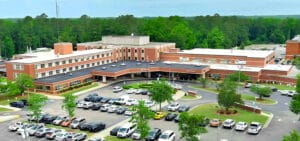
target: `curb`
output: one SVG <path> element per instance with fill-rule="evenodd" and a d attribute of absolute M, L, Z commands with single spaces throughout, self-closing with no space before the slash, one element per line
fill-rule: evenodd
<path fill-rule="evenodd" d="M 197 95 L 196 98 L 190 99 L 183 99 L 182 97 L 179 99 L 177 100 L 189 101 L 198 100 L 202 98 L 202 96 L 201 95 Z"/>
<path fill-rule="evenodd" d="M 262 115 L 265 115 L 269 117 L 266 123 L 264 124 L 263 128 L 267 128 L 271 122 L 274 116 L 272 113 L 268 114 L 264 112 L 262 112 Z"/>
<path fill-rule="evenodd" d="M 20 108 L 12 107 L 8 105 L 0 105 L 0 108 L 4 108 L 9 109 L 13 111 L 20 111 L 21 109 Z M 8 112 L 9 112 L 9 111 L 8 110 Z"/>
<path fill-rule="evenodd" d="M 17 119 L 20 118 L 20 115 L 12 115 L 8 116 L 0 116 L 0 123 L 5 122 L 11 120 Z"/>

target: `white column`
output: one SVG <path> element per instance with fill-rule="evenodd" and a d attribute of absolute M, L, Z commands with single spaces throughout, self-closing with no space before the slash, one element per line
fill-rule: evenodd
<path fill-rule="evenodd" d="M 150 78 L 151 78 L 151 72 L 147 72 L 147 77 Z"/>
<path fill-rule="evenodd" d="M 131 79 L 134 79 L 134 73 L 131 73 Z"/>
<path fill-rule="evenodd" d="M 106 76 L 102 76 L 102 82 L 105 83 L 106 83 Z"/>
<path fill-rule="evenodd" d="M 205 72 L 202 73 L 202 78 L 205 78 Z"/>

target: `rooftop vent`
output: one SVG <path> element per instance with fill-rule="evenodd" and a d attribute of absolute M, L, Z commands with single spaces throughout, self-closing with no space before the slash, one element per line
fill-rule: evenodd
<path fill-rule="evenodd" d="M 126 64 L 124 63 L 122 63 L 121 66 L 126 66 Z"/>
<path fill-rule="evenodd" d="M 105 67 L 100 68 L 103 70 L 108 69 Z"/>

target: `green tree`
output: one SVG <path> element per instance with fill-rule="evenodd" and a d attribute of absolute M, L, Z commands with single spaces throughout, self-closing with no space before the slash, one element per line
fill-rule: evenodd
<path fill-rule="evenodd" d="M 271 94 L 272 92 L 271 88 L 269 87 L 264 87 L 256 85 L 252 85 L 254 86 L 251 86 L 250 90 L 254 93 L 258 95 L 260 100 L 261 99 L 262 99 L 263 96 L 267 96 Z"/>
<path fill-rule="evenodd" d="M 174 100 L 172 99 L 172 95 L 174 91 L 172 87 L 166 82 L 168 81 L 162 80 L 158 81 L 152 81 L 152 86 L 149 90 L 152 95 L 151 95 L 150 99 L 158 103 L 159 103 L 159 109 L 161 112 L 161 103 L 165 102 L 166 101 L 170 102 L 170 101 Z"/>
<path fill-rule="evenodd" d="M 295 65 L 297 69 L 300 69 L 300 57 L 298 57 L 293 60 L 293 65 Z"/>
<path fill-rule="evenodd" d="M 179 125 L 179 130 L 181 133 L 181 138 L 183 138 L 188 141 L 199 141 L 199 134 L 204 133 L 208 132 L 207 131 L 204 127 L 199 126 L 199 123 L 203 123 L 205 119 L 205 117 L 200 115 L 190 114 L 186 112 L 184 112 L 179 115 L 180 121 L 178 125 Z"/>
<path fill-rule="evenodd" d="M 300 75 L 297 75 L 296 87 L 296 91 L 299 95 L 300 93 Z"/>
<path fill-rule="evenodd" d="M 29 96 L 28 101 L 28 110 L 32 112 L 34 117 L 35 117 L 35 121 L 38 122 L 38 118 L 40 115 L 42 111 L 42 107 L 47 103 L 48 98 L 46 96 L 37 94 L 33 94 Z"/>
<path fill-rule="evenodd" d="M 237 84 L 233 81 L 229 80 L 231 79 L 226 78 L 222 84 L 220 84 L 220 88 L 218 96 L 218 104 L 222 107 L 224 107 L 226 111 L 230 110 L 228 109 L 236 105 L 236 103 L 243 103 L 242 99 L 240 94 L 236 94 L 236 90 Z"/>
<path fill-rule="evenodd" d="M 18 86 L 22 95 L 23 95 L 25 90 L 27 89 L 34 88 L 34 83 L 33 79 L 30 75 L 21 73 L 22 74 L 18 75 L 15 79 L 15 82 Z"/>
<path fill-rule="evenodd" d="M 6 88 L 5 92 L 6 92 L 8 96 L 15 96 L 21 93 L 19 86 L 17 85 L 18 84 L 12 81 L 8 81 L 6 87 L 4 88 Z"/>
<path fill-rule="evenodd" d="M 65 94 L 63 95 L 64 99 L 63 102 L 62 109 L 65 109 L 68 113 L 69 117 L 74 117 L 75 113 L 74 114 L 76 107 L 76 99 L 78 97 L 70 93 L 69 94 Z"/>
<path fill-rule="evenodd" d="M 235 72 L 228 76 L 230 80 L 231 79 L 232 81 L 239 82 L 244 82 L 250 79 L 249 78 L 244 72 L 239 71 L 235 71 Z"/>
<path fill-rule="evenodd" d="M 13 56 L 15 52 L 15 48 L 13 40 L 10 36 L 6 36 L 4 39 L 3 43 L 3 47 L 1 48 L 1 52 L 2 56 L 4 56 L 6 58 L 12 58 L 12 56 Z"/>
<path fill-rule="evenodd" d="M 300 134 L 295 130 L 292 131 L 292 133 L 291 131 L 289 135 L 285 135 L 283 138 L 283 141 L 300 141 Z"/>
<path fill-rule="evenodd" d="M 298 75 L 297 78 L 296 90 L 297 94 L 293 96 L 293 97 L 290 103 L 289 108 L 292 112 L 298 115 L 300 112 L 300 92 L 299 94 L 300 88 L 300 75 Z M 299 119 L 300 121 L 300 118 Z"/>
<path fill-rule="evenodd" d="M 198 79 L 198 80 L 202 86 L 202 88 L 206 88 L 208 83 L 208 79 L 202 77 Z"/>
<path fill-rule="evenodd" d="M 148 123 L 149 119 L 153 118 L 154 117 L 154 113 L 151 110 L 151 109 L 145 106 L 145 101 L 141 100 L 142 101 L 139 101 L 138 105 L 133 106 L 131 109 L 134 113 L 131 118 L 130 121 L 130 122 L 138 124 L 137 125 L 137 130 L 139 130 L 141 134 L 141 140 L 143 140 L 148 134 L 151 128 L 150 127 Z"/>
<path fill-rule="evenodd" d="M 209 34 L 208 32 L 207 39 L 206 38 L 208 45 L 209 48 L 214 48 L 219 49 L 224 48 L 224 35 L 222 31 L 220 31 L 218 27 L 214 27 L 210 32 Z"/>
<path fill-rule="evenodd" d="M 177 44 L 175 45 L 181 49 L 189 49 L 193 48 L 196 42 L 196 39 L 194 33 L 189 28 L 189 27 L 184 24 L 179 24 L 172 28 L 172 29 L 169 35 L 170 41 L 173 41 Z"/>

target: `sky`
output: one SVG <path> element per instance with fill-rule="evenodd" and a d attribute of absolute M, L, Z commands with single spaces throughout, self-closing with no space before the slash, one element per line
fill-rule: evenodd
<path fill-rule="evenodd" d="M 300 15 L 300 0 L 57 0 L 59 4 L 59 17 L 64 18 L 75 18 L 85 14 L 91 17 L 116 17 L 122 15 L 130 14 L 139 17 L 171 16 L 172 15 L 186 16 L 211 15 L 217 13 L 224 16 L 233 15 L 255 16 L 256 15 Z M 0 18 L 22 18 L 26 16 L 30 16 L 34 17 L 42 13 L 46 13 L 50 17 L 55 17 L 55 0 L 0 0 Z"/>

